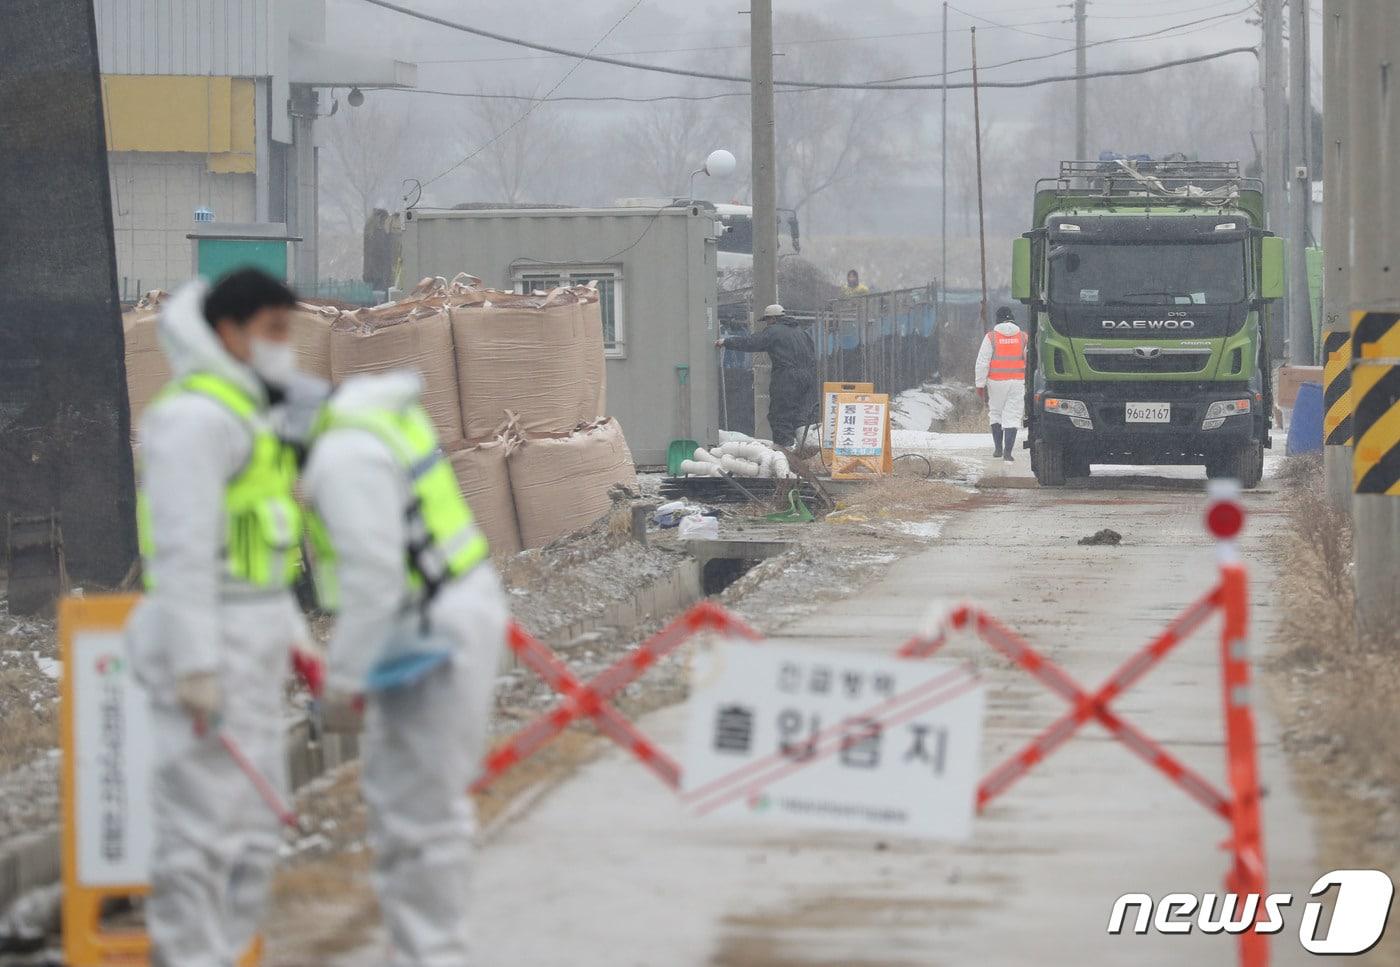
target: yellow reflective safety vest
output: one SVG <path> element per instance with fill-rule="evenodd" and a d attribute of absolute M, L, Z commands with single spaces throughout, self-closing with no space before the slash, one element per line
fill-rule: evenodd
<path fill-rule="evenodd" d="M 235 415 L 248 429 L 251 439 L 250 456 L 241 470 L 225 484 L 225 538 L 223 550 L 226 576 L 262 589 L 284 589 L 292 585 L 300 572 L 301 556 L 302 514 L 293 494 L 298 467 L 294 451 L 281 440 L 260 415 L 256 401 L 233 382 L 212 373 L 195 372 L 166 386 L 153 402 L 153 406 L 187 392 L 211 398 Z M 147 591 L 155 585 L 149 566 L 156 550 L 148 494 L 138 492 L 138 534 Z"/>
<path fill-rule="evenodd" d="M 426 606 L 444 583 L 466 573 L 489 557 L 489 546 L 460 490 L 452 467 L 440 448 L 436 432 L 425 410 L 417 404 L 402 409 L 343 414 L 326 409 L 316 427 L 315 437 L 335 429 L 352 428 L 370 433 L 389 447 L 409 482 L 412 497 L 406 511 L 407 542 L 404 549 L 409 591 Z M 340 594 L 336 552 L 325 524 L 313 511 L 309 521 L 309 534 L 315 556 L 313 571 L 320 605 L 329 612 L 339 610 Z"/>

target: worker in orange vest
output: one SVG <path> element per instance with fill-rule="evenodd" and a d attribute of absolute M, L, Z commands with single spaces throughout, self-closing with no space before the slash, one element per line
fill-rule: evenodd
<path fill-rule="evenodd" d="M 979 351 L 975 369 L 975 383 L 979 397 L 988 403 L 990 424 L 994 443 L 994 456 L 1003 457 L 1006 462 L 1013 461 L 1015 439 L 1024 414 L 1025 361 L 1027 341 L 1026 334 L 1016 325 L 1011 307 L 1003 306 L 997 310 L 995 327 L 985 336 Z"/>

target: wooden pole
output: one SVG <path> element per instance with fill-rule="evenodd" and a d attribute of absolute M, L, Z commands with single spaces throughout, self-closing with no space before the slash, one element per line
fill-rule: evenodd
<path fill-rule="evenodd" d="M 977 194 L 981 275 L 981 294 L 980 317 L 983 330 L 987 330 L 988 318 L 988 294 L 982 159 L 980 125 L 980 100 L 978 83 L 975 26 L 971 30 L 972 83 L 973 87 Z"/>

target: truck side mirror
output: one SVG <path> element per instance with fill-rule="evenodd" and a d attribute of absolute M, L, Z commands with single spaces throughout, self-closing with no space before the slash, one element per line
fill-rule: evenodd
<path fill-rule="evenodd" d="M 1282 298 L 1285 294 L 1285 256 L 1283 239 L 1275 236 L 1266 236 L 1261 239 L 1261 278 L 1259 295 L 1261 299 L 1270 300 Z"/>
<path fill-rule="evenodd" d="M 1013 238 L 1011 285 L 1011 297 L 1022 302 L 1029 302 L 1031 298 L 1031 239 L 1024 237 Z"/>

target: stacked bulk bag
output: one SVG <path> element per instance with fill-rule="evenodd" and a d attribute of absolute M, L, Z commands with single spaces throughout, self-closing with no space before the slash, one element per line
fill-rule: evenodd
<path fill-rule="evenodd" d="M 637 479 L 631 454 L 617 420 L 607 419 L 594 422 L 568 434 L 525 435 L 508 455 L 509 477 L 523 545 L 527 548 L 540 547 L 557 538 L 592 524 L 610 509 L 609 489 L 618 483 L 635 489 Z"/>
<path fill-rule="evenodd" d="M 464 286 L 449 299 L 463 426 L 468 439 L 488 435 L 510 412 L 524 434 L 563 433 L 583 423 L 596 421 L 601 414 L 603 353 L 601 321 L 595 289 L 591 300 L 593 316 L 583 309 L 588 300 L 584 287 L 561 287 L 545 295 L 509 293 Z"/>
<path fill-rule="evenodd" d="M 493 557 L 498 560 L 518 553 L 522 548 L 520 531 L 512 495 L 507 457 L 516 444 L 515 438 L 500 435 L 475 445 L 465 446 L 449 455 L 461 492 L 470 506 L 477 523 L 487 538 Z"/>
<path fill-rule="evenodd" d="M 290 314 L 291 336 L 292 343 L 297 359 L 297 367 L 304 372 L 329 381 L 332 377 L 331 354 L 331 328 L 343 312 L 339 307 L 303 301 L 298 303 Z"/>
<path fill-rule="evenodd" d="M 123 314 L 122 321 L 125 346 L 125 365 L 130 418 L 131 437 L 134 441 L 142 414 L 151 401 L 172 378 L 171 369 L 158 343 L 157 324 L 160 310 L 167 294 L 159 290 L 151 290 L 134 307 Z"/>
<path fill-rule="evenodd" d="M 332 381 L 337 384 L 352 375 L 406 369 L 417 371 L 423 379 L 424 389 L 422 402 L 434 424 L 445 450 L 457 448 L 463 440 L 463 430 L 457 395 L 457 375 L 453 352 L 452 330 L 444 300 L 440 298 L 423 298 L 342 313 L 335 319 L 330 332 L 330 366 Z"/>

